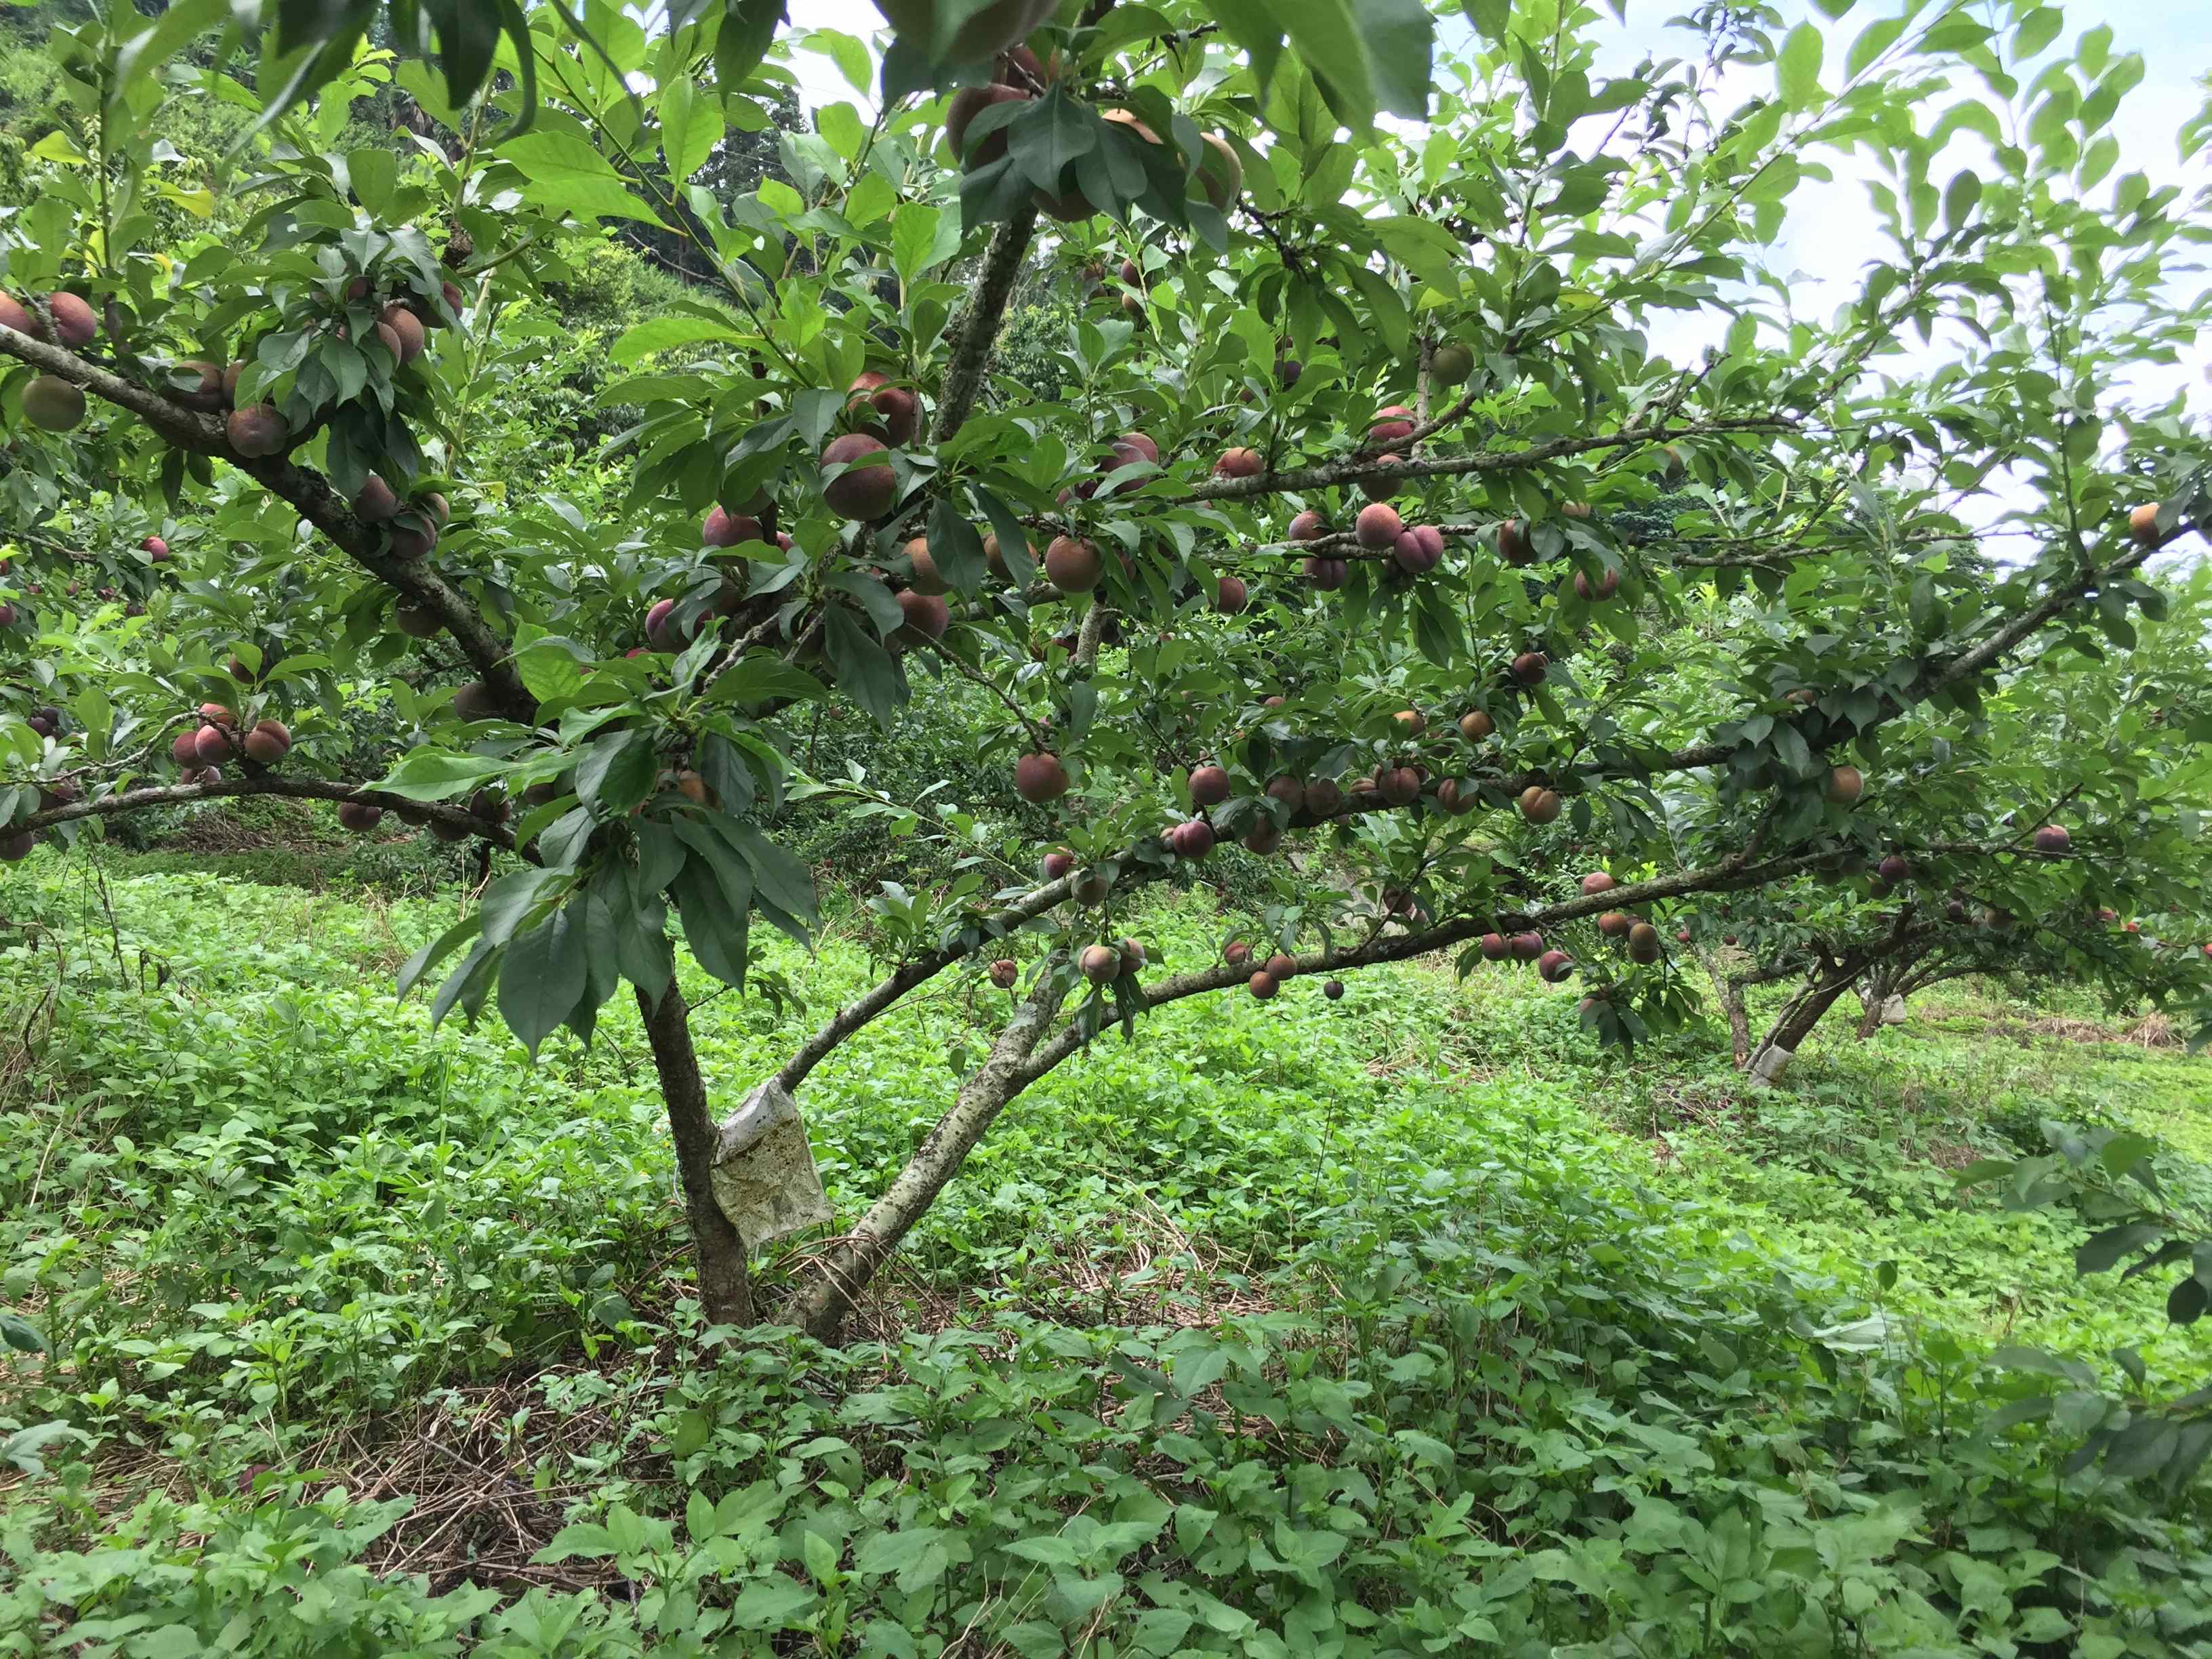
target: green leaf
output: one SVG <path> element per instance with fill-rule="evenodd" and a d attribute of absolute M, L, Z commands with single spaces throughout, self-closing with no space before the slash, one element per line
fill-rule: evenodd
<path fill-rule="evenodd" d="M 2191 1325 L 2200 1318 L 2212 1302 L 2212 1292 L 2197 1278 L 2191 1277 L 2175 1285 L 2167 1299 L 2166 1311 L 2170 1322 L 2178 1325 Z"/>
<path fill-rule="evenodd" d="M 1954 234 L 1966 225 L 1982 194 L 1982 182 L 1972 169 L 1962 169 L 1955 175 L 1947 188 L 1943 200 L 1944 216 L 1947 228 Z"/>
<path fill-rule="evenodd" d="M 717 102 L 699 89 L 690 76 L 677 76 L 661 89 L 659 108 L 661 124 L 661 146 L 673 185 L 680 188 L 708 156 L 725 135 L 724 118 Z"/>
<path fill-rule="evenodd" d="M 2064 1379 L 2082 1389 L 2094 1386 L 2095 1375 L 2086 1364 L 2045 1351 L 2016 1344 L 2002 1344 L 1989 1355 L 1990 1363 L 2002 1369 L 2024 1371 Z"/>
<path fill-rule="evenodd" d="M 627 917 L 617 915 L 616 967 L 621 975 L 657 1003 L 665 993 L 674 971 L 673 945 L 667 934 L 665 907 L 657 890 L 646 894 L 632 893 L 634 904 Z"/>
<path fill-rule="evenodd" d="M 1063 171 L 1095 149 L 1102 137 L 1100 118 L 1091 109 L 1057 85 L 1007 127 L 1011 156 L 1033 183 L 1042 188 L 1057 190 Z"/>
<path fill-rule="evenodd" d="M 562 1528 L 544 1547 L 532 1557 L 533 1564 L 553 1564 L 573 1559 L 601 1559 L 616 1555 L 617 1548 L 606 1526 L 595 1522 L 574 1522 Z"/>
<path fill-rule="evenodd" d="M 499 1006 L 501 1017 L 535 1060 L 541 1042 L 568 1018 L 584 995 L 587 974 L 586 931 L 576 906 L 572 902 L 530 931 L 517 936 L 507 946 L 499 980 Z"/>
<path fill-rule="evenodd" d="M 803 859 L 774 842 L 749 823 L 725 817 L 712 821 L 715 829 L 739 852 L 751 869 L 757 883 L 757 896 L 766 908 L 771 906 L 803 925 L 799 940 L 805 943 L 805 931 L 818 921 L 817 895 L 811 874 Z"/>
<path fill-rule="evenodd" d="M 1285 36 L 1298 62 L 1311 72 L 1335 115 L 1359 137 L 1371 131 L 1377 102 L 1376 82 L 1365 40 L 1355 18 L 1353 0 L 1215 0 L 1213 13 L 1229 35 L 1250 52 L 1254 77 L 1264 92 L 1283 58 Z"/>
<path fill-rule="evenodd" d="M 1469 22 L 1480 35 L 1495 44 L 1501 45 L 1504 42 L 1510 19 L 1511 0 L 1462 0 L 1462 9 Z"/>
<path fill-rule="evenodd" d="M 2098 1151 L 2100 1166 L 2115 1178 L 2123 1178 L 2157 1152 L 2157 1142 L 2137 1132 L 2125 1131 L 2113 1134 Z"/>
<path fill-rule="evenodd" d="M 2132 1223 L 2105 1230 L 2076 1249 L 2075 1255 L 2076 1275 L 2085 1276 L 2109 1270 L 2124 1258 L 2158 1241 L 2163 1235 L 2163 1228 L 2149 1223 Z"/>
<path fill-rule="evenodd" d="M 731 1621 L 740 1628 L 749 1630 L 777 1630 L 803 1628 L 805 1615 L 813 1608 L 818 1598 L 815 1590 L 787 1577 L 773 1574 L 750 1583 L 737 1599 L 730 1612 Z"/>
<path fill-rule="evenodd" d="M 385 778 L 372 787 L 378 791 L 416 802 L 442 801 L 479 787 L 487 780 L 506 772 L 506 762 L 426 745 L 410 750 Z"/>
<path fill-rule="evenodd" d="M 582 138 L 562 131 L 537 131 L 502 143 L 500 152 L 525 174 L 524 196 L 538 205 L 584 218 L 622 218 L 656 226 L 661 222 L 592 146 Z"/>
<path fill-rule="evenodd" d="M 812 673 L 785 663 L 772 651 L 757 651 L 744 658 L 714 681 L 705 701 L 747 704 L 828 699 L 829 691 Z"/>
<path fill-rule="evenodd" d="M 1798 24 L 1786 38 L 1777 59 L 1778 93 L 1784 108 L 1797 112 L 1809 107 L 1821 98 L 1820 77 L 1824 52 L 1824 39 L 1818 26 L 1808 21 Z"/>
<path fill-rule="evenodd" d="M 860 1545 L 854 1555 L 855 1571 L 872 1576 L 896 1575 L 896 1588 L 908 1595 L 939 1581 L 952 1563 L 955 1553 L 947 1540 L 957 1540 L 960 1559 L 966 1559 L 969 1553 L 964 1539 L 945 1529 L 923 1526 L 875 1534 Z"/>
<path fill-rule="evenodd" d="M 892 224 L 892 265 L 902 282 L 908 283 L 957 254 L 963 240 L 957 216 L 947 214 L 930 204 L 919 202 L 900 204 Z"/>
<path fill-rule="evenodd" d="M 13 1351 L 23 1352 L 41 1352 L 46 1351 L 47 1343 L 39 1328 L 15 1314 L 0 1311 L 0 1344 Z"/>
<path fill-rule="evenodd" d="M 787 0 L 726 0 L 714 56 L 717 87 L 732 91 L 749 79 L 768 53 L 778 27 L 787 20 Z"/>
<path fill-rule="evenodd" d="M 740 343 L 750 337 L 727 321 L 684 313 L 669 313 L 648 319 L 627 329 L 616 341 L 609 354 L 616 364 L 629 368 L 648 356 L 707 339 Z"/>
<path fill-rule="evenodd" d="M 960 592 L 970 595 L 979 591 L 988 574 L 981 537 L 950 500 L 941 495 L 933 507 L 928 524 L 927 540 L 931 556 L 946 583 Z"/>
<path fill-rule="evenodd" d="M 722 885 L 702 860 L 690 860 L 678 873 L 669 887 L 684 923 L 685 939 L 694 958 L 711 975 L 733 987 L 742 988 L 746 974 L 749 923 L 746 913 L 731 908 Z"/>
<path fill-rule="evenodd" d="M 1432 79 L 1435 21 L 1421 0 L 1360 0 L 1354 12 L 1369 59 L 1376 102 L 1383 111 L 1411 120 L 1425 120 L 1429 114 L 1429 97 Z"/>
<path fill-rule="evenodd" d="M 650 796 L 659 769 L 650 736 L 640 731 L 605 734 L 595 739 L 576 769 L 576 789 L 580 799 L 601 822 L 621 817 Z"/>
<path fill-rule="evenodd" d="M 879 722 L 888 726 L 904 697 L 905 684 L 895 663 L 878 641 L 860 626 L 851 610 L 842 605 L 830 605 L 824 611 L 825 647 L 840 689 Z"/>
<path fill-rule="evenodd" d="M 356 197 L 372 216 L 380 218 L 388 216 L 398 179 L 398 157 L 393 150 L 379 147 L 366 147 L 351 151 L 347 157 L 347 176 Z"/>
<path fill-rule="evenodd" d="M 109 88 L 112 104 L 121 106 L 132 83 L 155 72 L 198 35 L 221 27 L 230 21 L 231 0 L 176 0 L 160 16 L 148 21 L 144 29 L 125 42 L 115 53 L 114 71 Z M 131 16 L 128 9 L 115 15 L 119 20 Z"/>
<path fill-rule="evenodd" d="M 750 865 L 726 840 L 699 817 L 687 815 L 677 817 L 672 825 L 679 839 L 690 848 L 696 860 L 702 862 L 720 885 L 726 902 L 732 914 L 744 915 L 752 908 L 754 881 Z"/>
<path fill-rule="evenodd" d="M 398 975 L 397 994 L 404 999 L 429 969 L 434 966 L 461 945 L 477 934 L 484 923 L 481 908 L 426 945 L 410 957 Z"/>
<path fill-rule="evenodd" d="M 2039 8 L 2024 17 L 2014 32 L 2012 54 L 2015 64 L 2036 58 L 2051 45 L 2063 28 L 2064 21 L 2063 10 L 2060 7 L 2046 5 Z"/>
<path fill-rule="evenodd" d="M 490 939 L 480 937 L 437 992 L 430 1008 L 432 1024 L 434 1030 L 458 1003 L 465 1007 L 471 1018 L 489 988 L 493 965 L 498 959 L 498 945 Z"/>
<path fill-rule="evenodd" d="M 586 684 L 584 667 L 574 651 L 563 642 L 550 637 L 539 639 L 516 654 L 513 664 L 530 695 L 542 704 L 575 696 Z"/>

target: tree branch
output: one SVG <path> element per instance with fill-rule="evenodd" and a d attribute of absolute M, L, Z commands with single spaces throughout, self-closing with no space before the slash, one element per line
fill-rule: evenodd
<path fill-rule="evenodd" d="M 960 1168 L 1000 1111 L 1034 1079 L 1028 1070 L 1036 1043 L 1060 1006 L 1061 996 L 1048 977 L 1023 1002 L 999 1036 L 984 1066 L 961 1087 L 955 1102 L 894 1181 L 850 1233 L 834 1242 L 824 1254 L 820 1276 L 797 1300 L 793 1311 L 801 1328 L 822 1340 L 833 1340 L 853 1305 L 880 1266 Z"/>
<path fill-rule="evenodd" d="M 1248 478 L 1215 478 L 1177 494 L 1157 498 L 1163 505 L 1197 501 L 1247 500 L 1346 483 L 1376 483 L 1517 471 L 1583 453 L 1646 445 L 1662 445 L 1686 439 L 1732 433 L 1777 433 L 1797 430 L 1801 423 L 1785 416 L 1760 416 L 1668 426 L 1632 428 L 1613 434 L 1562 437 L 1511 452 L 1481 451 L 1462 455 L 1412 459 L 1384 465 L 1362 455 L 1307 468 L 1264 473 Z"/>
<path fill-rule="evenodd" d="M 999 333 L 1005 310 L 1028 252 L 1039 214 L 1035 203 L 1025 199 L 995 232 L 987 249 L 978 283 L 959 319 L 939 399 L 933 440 L 941 445 L 956 434 L 972 411 Z"/>
<path fill-rule="evenodd" d="M 867 1024 L 906 994 L 974 952 L 975 945 L 956 944 L 918 956 L 843 1008 L 805 1041 L 776 1074 L 775 1080 L 788 1092 L 794 1092 L 811 1071 L 852 1034 Z M 1012 931 L 1023 922 L 1049 911 L 1069 896 L 1074 882 L 1072 875 L 1041 885 L 981 924 L 984 937 L 996 937 Z"/>
<path fill-rule="evenodd" d="M 120 816 L 152 808 L 186 805 L 200 800 L 252 796 L 271 796 L 332 802 L 362 802 L 390 811 L 411 821 L 438 822 L 459 828 L 508 851 L 519 851 L 512 830 L 460 807 L 441 803 L 419 803 L 367 787 L 264 771 L 258 775 L 227 777 L 215 783 L 155 786 L 80 800 L 43 810 L 11 827 L 14 832 L 32 832 L 82 819 Z"/>
<path fill-rule="evenodd" d="M 228 441 L 225 422 L 218 416 L 188 410 L 106 368 L 29 335 L 0 325 L 0 353 L 12 356 L 137 416 L 172 447 L 223 459 L 282 498 L 344 554 L 412 605 L 433 614 L 469 657 L 503 715 L 524 724 L 535 724 L 536 706 L 508 659 L 508 649 L 475 608 L 428 562 L 395 558 L 355 516 L 321 474 L 283 457 L 250 458 L 237 454 Z"/>

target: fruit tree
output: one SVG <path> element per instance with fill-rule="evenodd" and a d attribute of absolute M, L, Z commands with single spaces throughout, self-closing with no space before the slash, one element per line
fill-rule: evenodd
<path fill-rule="evenodd" d="M 1438 19 L 1417 0 L 1315 0 L 1276 9 L 1195 0 L 881 0 L 890 32 L 871 46 L 757 0 L 677 0 L 639 20 L 608 5 L 421 3 L 325 7 L 178 0 L 154 20 L 122 3 L 54 36 L 70 104 L 34 155 L 35 198 L 0 219 L 8 530 L 27 562 L 4 580 L 8 852 L 179 800 L 272 793 L 329 802 L 354 829 L 395 816 L 513 855 L 476 908 L 407 965 L 443 1013 L 489 1004 L 532 1050 L 629 987 L 663 1083 L 708 1317 L 757 1318 L 743 1241 L 713 1196 L 716 1106 L 690 1041 L 675 939 L 705 976 L 743 983 L 754 918 L 804 939 L 817 920 L 812 878 L 779 835 L 803 721 L 883 721 L 930 675 L 989 689 L 1001 788 L 917 819 L 967 852 L 958 879 L 886 912 L 882 981 L 790 1046 L 781 1090 L 940 975 L 987 975 L 1012 998 L 987 1058 L 866 1217 L 819 1251 L 777 1314 L 828 1334 L 1011 1097 L 1108 1030 L 1182 997 L 1306 995 L 1364 966 L 1443 951 L 1583 979 L 1592 1040 L 1629 1042 L 1690 1015 L 1678 916 L 1841 867 L 1893 842 L 2017 847 L 1941 821 L 2054 823 L 2054 790 L 1992 758 L 1991 703 L 2018 674 L 2127 659 L 2166 600 L 2156 557 L 2208 510 L 2204 425 L 2140 371 L 2176 361 L 2212 303 L 2180 290 L 2208 201 L 2116 167 L 2109 125 L 2137 69 L 2099 28 L 2051 53 L 2051 5 L 1910 0 L 1832 33 L 1760 3 L 1704 9 L 1677 56 L 1636 60 L 1594 5 L 1476 3 Z M 623 489 L 589 514 L 489 468 L 482 441 L 545 291 L 627 225 L 684 248 L 696 295 L 629 330 L 601 387 Z M 1267 864 L 1270 890 L 1217 962 L 1158 962 L 1127 929 L 1128 900 L 1235 840 Z M 782 139 L 782 176 L 727 203 L 691 182 L 729 136 L 765 131 L 803 53 L 836 65 L 859 90 Z M 1845 167 L 1862 173 L 1881 234 L 1817 307 L 1792 287 L 1794 209 Z M 994 368 L 1010 295 L 1030 280 L 1076 302 L 1051 399 Z M 409 747 L 385 776 L 348 770 L 335 715 L 362 684 L 387 690 Z M 179 177 L 161 135 L 189 106 L 228 135 L 225 169 Z M 401 143 L 357 141 L 350 112 L 377 97 L 415 109 Z M 65 602 L 52 574 L 75 559 L 103 578 Z"/>

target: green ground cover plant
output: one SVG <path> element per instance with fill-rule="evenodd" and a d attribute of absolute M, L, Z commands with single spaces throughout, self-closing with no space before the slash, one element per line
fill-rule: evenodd
<path fill-rule="evenodd" d="M 2064 1466 L 2092 1401 L 2131 1392 L 2111 1351 L 2139 1350 L 2149 1400 L 2174 1398 L 2212 1364 L 2203 1327 L 2164 1330 L 2160 1287 L 2077 1280 L 2069 1257 L 2087 1228 L 2063 1206 L 2015 1215 L 1953 1178 L 1966 1158 L 2017 1152 L 2039 1116 L 2141 1127 L 2201 1119 L 2203 1063 L 2176 1049 L 2034 1033 L 2044 1012 L 1955 994 L 1862 1046 L 1839 1024 L 1787 1090 L 1744 1096 L 1712 1030 L 1621 1060 L 1577 1042 L 1573 995 L 1504 968 L 1462 987 L 1426 963 L 1214 1017 L 1176 1011 L 1170 1041 L 1103 1047 L 1012 1107 L 843 1347 L 706 1334 L 678 1265 L 682 1224 L 642 1041 L 620 1020 L 520 1070 L 500 1027 L 440 1028 L 386 989 L 404 940 L 454 899 L 347 898 L 177 874 L 94 873 L 44 867 L 36 906 L 56 934 L 10 949 L 0 1287 L 45 1348 L 9 1356 L 0 1638 L 31 1653 L 67 1628 L 72 1651 L 493 1651 L 1024 1652 L 2199 1652 L 2208 1627 L 2204 1486 Z M 811 1130 L 841 1213 L 866 1199 L 866 1171 L 920 1135 L 989 1012 L 954 999 L 920 1005 L 840 1057 Z M 763 1000 L 724 997 L 697 1010 L 703 1065 L 726 1087 L 773 1063 L 779 1018 Z M 821 953 L 777 964 L 810 1000 L 834 1000 L 866 982 L 866 957 L 832 933 Z M 1211 952 L 1231 919 L 1199 892 L 1146 918 L 1170 954 Z M 2048 1382 L 2029 1348 L 2081 1370 L 2058 1419 L 2005 1428 L 2002 1413 Z M 2177 1147 L 2158 1156 L 2176 1194 L 2204 1194 L 2207 1170 Z"/>

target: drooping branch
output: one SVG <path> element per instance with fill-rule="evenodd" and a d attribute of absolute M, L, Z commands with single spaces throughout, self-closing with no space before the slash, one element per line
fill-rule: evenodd
<path fill-rule="evenodd" d="M 1001 1036 L 988 1066 L 962 1092 L 921 1156 L 908 1166 L 869 1213 L 859 1235 L 834 1247 L 829 1271 L 800 1303 L 799 1318 L 818 1334 L 833 1333 L 875 1268 L 923 1213 L 1000 1110 L 1021 1091 L 1085 1047 L 1096 1034 L 1079 1018 L 1041 1041 L 1042 1015 L 1030 1004 Z M 1485 932 L 1528 932 L 1612 909 L 1632 909 L 1671 898 L 1752 888 L 1807 872 L 1838 867 L 1856 855 L 1843 849 L 1759 858 L 1749 847 L 1720 863 L 1514 914 L 1457 917 L 1424 929 L 1380 936 L 1292 958 L 1294 975 L 1340 972 L 1417 957 L 1465 944 Z M 779 1079 L 790 1083 L 812 1069 L 849 1035 L 896 1003 L 905 993 L 972 952 L 972 945 L 942 949 L 902 968 L 815 1035 Z M 1816 1020 L 1863 970 L 1867 956 L 1855 951 L 1840 960 L 1828 960 L 1778 1029 L 1784 1036 Z M 1247 969 L 1220 963 L 1170 977 L 1143 990 L 1146 1010 L 1231 988 L 1247 978 Z M 1734 753 L 1734 745 L 1705 744 L 1635 764 L 1647 776 L 1662 765 L 1683 769 L 1719 763 Z M 2133 559 L 2070 582 L 2038 608 L 2046 621 Z M 1063 880 L 1042 886 L 1015 908 L 1039 915 L 1063 900 L 1071 884 Z M 1885 950 L 1905 947 L 1917 934 L 1907 915 L 1885 943 Z M 1138 864 L 1123 878 L 1141 882 L 1156 877 L 1162 866 Z M 1783 975 L 1761 972 L 1731 981 L 1730 990 Z M 1345 805 L 1346 813 L 1375 811 L 1373 799 L 1358 797 Z M 1905 705 L 1887 699 L 1878 718 L 1891 719 Z M 1776 1051 L 1772 1032 L 1752 1063 Z M 1301 811 L 1293 823 L 1326 822 Z M 1968 653 L 1985 664 L 2000 653 Z M 2015 643 L 2027 633 L 2007 629 Z"/>
<path fill-rule="evenodd" d="M 898 968 L 811 1035 L 776 1076 L 785 1088 L 794 1091 L 805 1077 L 843 1042 L 912 990 L 974 954 L 981 944 L 957 944 L 920 955 Z M 1043 883 L 1000 911 L 978 931 L 981 939 L 1000 939 L 1021 923 L 1054 909 L 1073 895 L 1073 876 Z M 1337 811 L 1323 816 L 1303 811 L 1291 817 L 1292 828 L 1316 828 L 1346 817 L 1383 811 L 1421 810 L 1390 808 L 1371 792 L 1352 794 Z M 1125 893 L 1165 878 L 1172 866 L 1135 861 L 1133 847 L 1117 851 L 1112 860 L 1121 866 L 1117 889 Z M 1710 765 L 1725 758 L 1731 750 L 1720 747 L 1711 753 L 1703 750 L 1675 751 L 1638 775 L 1652 775 L 1676 766 Z M 1531 773 L 1501 777 L 1491 787 L 1509 796 L 1534 784 L 1548 782 L 1548 775 Z M 1616 895 L 1607 895 L 1607 902 L 1593 908 L 1612 908 Z M 1103 607 L 1094 606 L 1091 616 L 1103 616 Z"/>
<path fill-rule="evenodd" d="M 356 516 L 319 472 L 282 457 L 255 458 L 240 455 L 231 447 L 224 422 L 216 416 L 187 410 L 103 367 L 32 336 L 0 325 L 0 350 L 136 416 L 172 447 L 222 459 L 264 485 L 352 560 L 410 604 L 434 615 L 473 664 L 502 715 L 526 724 L 534 721 L 536 706 L 508 659 L 507 648 L 477 611 L 427 562 L 395 557 Z"/>
<path fill-rule="evenodd" d="M 1000 1034 L 985 1066 L 962 1087 L 953 1106 L 851 1235 L 832 1242 L 823 1258 L 821 1276 L 794 1303 L 793 1318 L 812 1334 L 830 1340 L 868 1280 L 957 1171 L 999 1113 L 1026 1088 L 1085 1048 L 1097 1034 L 1079 1018 L 1047 1040 L 1041 1039 L 1060 1000 L 1048 987 L 1026 1000 Z M 1494 927 L 1516 930 L 1548 926 L 1616 906 L 1629 907 L 1695 890 L 1723 890 L 1835 863 L 1846 854 L 1828 853 L 1748 865 L 1735 860 L 1511 915 L 1455 919 L 1432 927 L 1295 957 L 1295 972 L 1302 976 L 1409 960 L 1458 945 Z M 1174 975 L 1143 990 L 1146 1010 L 1243 985 L 1250 969 L 1224 963 Z"/>
<path fill-rule="evenodd" d="M 960 944 L 926 953 L 899 968 L 815 1032 L 776 1075 L 786 1088 L 794 1091 L 807 1075 L 843 1042 L 911 991 L 975 953 L 978 945 Z M 1707 743 L 1605 767 L 1593 763 L 1568 774 L 1531 772 L 1485 777 L 1476 769 L 1469 775 L 1492 792 L 1508 799 L 1530 786 L 1627 778 L 1647 780 L 1723 763 L 1735 752 L 1733 745 Z M 1557 907 L 1561 920 L 1710 889 L 1701 879 L 1705 872 L 1692 871 Z M 1837 852 L 1751 863 L 1754 843 L 1732 865 L 1715 867 L 1731 874 L 1729 888 L 1755 885 L 1780 873 L 1832 866 L 1849 855 Z M 995 925 L 981 930 L 981 937 L 996 939 L 1019 923 L 1053 910 L 1071 895 L 1071 877 L 1042 884 L 999 914 Z M 1376 794 L 1352 793 L 1335 812 L 1326 816 L 1302 811 L 1291 816 L 1291 828 L 1316 828 L 1344 818 L 1394 810 L 1419 811 L 1423 808 L 1389 809 Z M 1125 891 L 1164 878 L 1170 866 L 1135 862 L 1125 848 L 1115 858 L 1123 866 L 1119 885 Z M 1946 843 L 1936 849 L 1952 854 L 2022 854 L 2023 849 L 2009 843 Z M 1798 971 L 1792 967 L 1768 975 L 1737 976 L 1739 985 L 1758 984 Z M 1085 619 L 1086 638 L 1091 620 L 1103 618 L 1103 608 L 1094 605 Z M 2053 861 L 2070 854 L 2033 853 L 2033 857 Z M 1526 921 L 1507 917 L 1499 925 Z"/>

